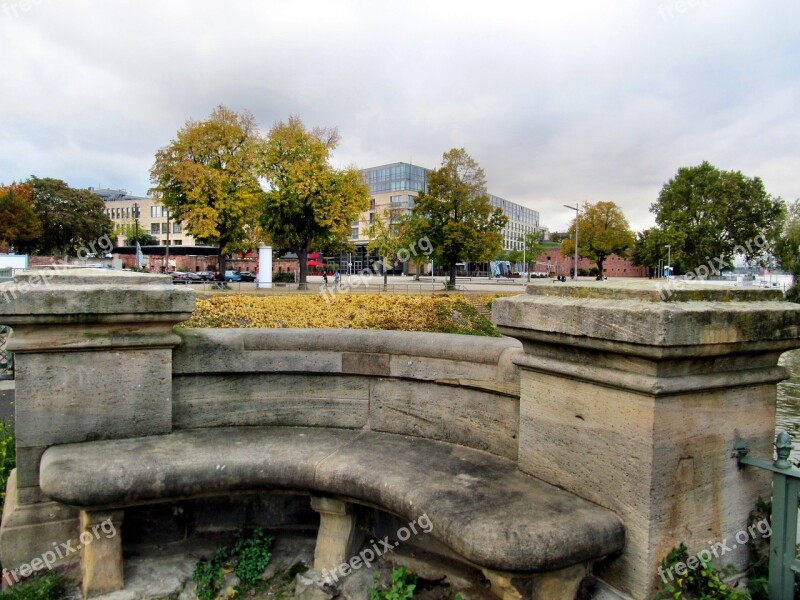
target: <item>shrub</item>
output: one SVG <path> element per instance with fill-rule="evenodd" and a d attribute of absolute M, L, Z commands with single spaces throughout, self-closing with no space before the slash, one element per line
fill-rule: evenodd
<path fill-rule="evenodd" d="M 0 512 L 4 503 L 8 479 L 11 472 L 16 466 L 15 437 L 12 425 L 0 421 Z"/>
<path fill-rule="evenodd" d="M 273 274 L 273 283 L 295 283 L 295 276 L 294 272 L 285 271 L 281 271 Z"/>
<path fill-rule="evenodd" d="M 256 528 L 248 537 L 241 528 L 232 547 L 224 546 L 217 549 L 210 560 L 201 559 L 196 566 L 192 578 L 197 584 L 196 595 L 199 600 L 214 600 L 218 595 L 224 583 L 224 567 L 229 564 L 234 564 L 234 571 L 240 582 L 236 590 L 238 594 L 245 594 L 256 587 L 260 583 L 262 575 L 271 558 L 271 545 L 274 539 L 266 534 L 259 528 Z"/>
<path fill-rule="evenodd" d="M 409 600 L 413 595 L 416 585 L 416 576 L 403 566 L 399 566 L 398 568 L 394 569 L 391 575 L 391 584 L 389 588 L 384 590 L 378 588 L 378 579 L 379 575 L 375 573 L 373 586 L 370 593 L 370 600 Z"/>
<path fill-rule="evenodd" d="M 44 575 L 16 585 L 0 592 L 0 600 L 65 600 L 70 597 L 69 588 L 70 587 L 66 578 L 51 571 Z"/>

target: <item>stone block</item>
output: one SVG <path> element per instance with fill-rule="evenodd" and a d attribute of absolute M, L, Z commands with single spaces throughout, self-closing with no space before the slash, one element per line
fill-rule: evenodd
<path fill-rule="evenodd" d="M 516 459 L 518 447 L 519 402 L 517 398 L 473 389 L 425 382 L 383 378 L 374 380 L 371 391 L 370 408 L 370 427 L 374 430 L 415 436 L 444 441 L 488 451 L 507 458 Z"/>
<path fill-rule="evenodd" d="M 175 377 L 173 388 L 173 416 L 175 429 L 222 426 L 257 425 L 313 426 L 349 428 L 360 428 L 367 424 L 369 407 L 369 379 L 336 375 L 284 374 L 252 374 L 248 376 L 234 375 L 187 375 Z"/>

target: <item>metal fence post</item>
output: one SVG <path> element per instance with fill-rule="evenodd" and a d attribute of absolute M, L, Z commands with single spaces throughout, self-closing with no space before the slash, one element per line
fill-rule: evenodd
<path fill-rule="evenodd" d="M 797 543 L 798 508 L 800 491 L 800 471 L 790 462 L 789 457 L 793 447 L 793 440 L 789 433 L 782 431 L 777 435 L 774 445 L 776 449 L 777 458 L 771 462 L 747 456 L 747 449 L 745 444 L 734 449 L 734 455 L 741 465 L 749 465 L 772 471 L 773 477 L 770 548 L 769 553 L 769 600 L 783 600 L 794 597 L 795 575 L 800 573 L 800 560 L 796 559 Z"/>

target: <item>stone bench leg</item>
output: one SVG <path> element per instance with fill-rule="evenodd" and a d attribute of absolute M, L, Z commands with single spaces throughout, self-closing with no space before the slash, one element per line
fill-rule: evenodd
<path fill-rule="evenodd" d="M 123 571 L 121 529 L 123 518 L 123 511 L 80 511 L 80 536 L 82 587 L 84 599 L 123 589 Z"/>
<path fill-rule="evenodd" d="M 314 570 L 321 571 L 333 572 L 336 568 L 349 561 L 362 541 L 360 531 L 357 525 L 357 519 L 353 512 L 352 505 L 337 499 L 311 496 L 311 508 L 320 514 L 320 524 L 315 551 Z"/>
<path fill-rule="evenodd" d="M 589 565 L 579 564 L 559 570 L 547 572 L 525 577 L 484 569 L 483 573 L 489 581 L 493 593 L 503 600 L 573 600 L 576 596 L 582 581 L 589 571 Z"/>

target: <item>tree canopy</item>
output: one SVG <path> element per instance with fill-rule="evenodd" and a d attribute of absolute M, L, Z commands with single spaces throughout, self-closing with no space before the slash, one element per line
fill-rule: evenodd
<path fill-rule="evenodd" d="M 633 247 L 635 242 L 633 234 L 626 218 L 617 204 L 611 201 L 602 201 L 592 204 L 585 202 L 582 207 L 578 219 L 579 255 L 596 263 L 602 277 L 604 260 L 612 254 L 623 255 L 629 248 Z M 562 255 L 567 256 L 574 254 L 574 245 L 576 220 L 574 218 L 568 231 L 570 237 L 562 242 Z"/>
<path fill-rule="evenodd" d="M 432 245 L 434 259 L 449 266 L 449 286 L 455 287 L 456 263 L 461 262 L 483 262 L 493 259 L 502 248 L 502 230 L 508 220 L 501 209 L 492 207 L 486 189 L 485 174 L 476 161 L 463 149 L 453 149 L 444 153 L 441 167 L 431 172 L 428 178 L 428 189 L 419 193 L 406 227 L 404 237 L 408 243 L 427 237 Z"/>
<path fill-rule="evenodd" d="M 258 212 L 265 194 L 259 183 L 259 173 L 263 140 L 260 136 L 253 115 L 247 112 L 237 113 L 223 106 L 218 106 L 206 121 L 188 121 L 168 145 L 157 151 L 150 173 L 153 192 L 169 210 L 173 219 L 185 221 L 187 230 L 193 236 L 211 244 L 219 244 L 219 272 L 225 271 L 225 254 L 234 250 L 247 236 L 247 226 L 257 222 Z"/>
<path fill-rule="evenodd" d="M 0 187 L 0 244 L 17 246 L 37 240 L 42 233 L 42 227 L 33 200 L 33 190 L 30 184 L 13 184 Z"/>
<path fill-rule="evenodd" d="M 312 247 L 330 246 L 347 241 L 352 222 L 369 207 L 369 188 L 356 168 L 334 169 L 329 162 L 331 151 L 336 147 L 339 137 L 336 128 L 316 128 L 309 131 L 298 116 L 290 116 L 287 122 L 279 122 L 271 130 L 265 145 L 262 173 L 271 187 L 262 199 L 261 224 L 276 246 L 296 252 L 299 259 L 299 283 L 305 284 L 307 280 L 307 258 Z"/>
<path fill-rule="evenodd" d="M 32 176 L 27 182 L 30 186 L 34 206 L 41 225 L 41 234 L 34 239 L 24 241 L 19 244 L 21 250 L 40 254 L 77 255 L 78 251 L 92 246 L 100 239 L 111 234 L 113 230 L 113 222 L 106 216 L 104 202 L 93 193 L 87 190 L 71 188 L 62 180 Z"/>
<path fill-rule="evenodd" d="M 632 258 L 633 264 L 646 267 L 650 270 L 651 274 L 657 272 L 659 262 L 663 260 L 663 265 L 667 267 L 667 260 L 671 258 L 673 272 L 680 272 L 684 271 L 680 256 L 675 253 L 675 249 L 681 247 L 685 236 L 681 232 L 673 230 L 667 233 L 656 227 L 652 227 L 636 234 L 636 238 Z M 668 245 L 672 246 L 669 252 L 666 247 Z"/>
<path fill-rule="evenodd" d="M 650 209 L 656 216 L 656 221 L 667 238 L 678 240 L 672 250 L 673 256 L 691 270 L 710 261 L 729 263 L 735 254 L 742 254 L 749 261 L 765 256 L 772 250 L 780 235 L 785 216 L 783 201 L 770 197 L 759 177 L 750 178 L 737 171 L 721 171 L 706 161 L 698 166 L 681 168 L 675 176 L 664 185 L 657 200 Z M 753 243 L 762 240 L 766 243 Z"/>

